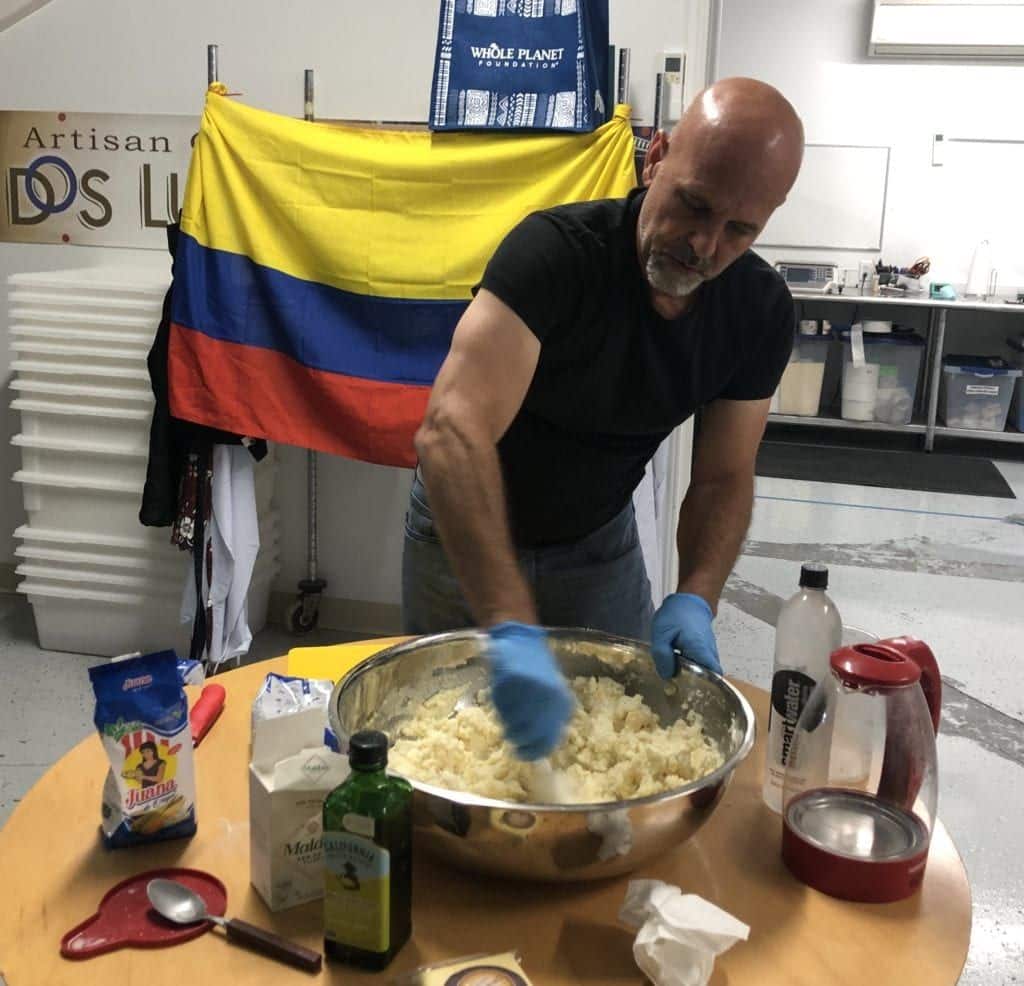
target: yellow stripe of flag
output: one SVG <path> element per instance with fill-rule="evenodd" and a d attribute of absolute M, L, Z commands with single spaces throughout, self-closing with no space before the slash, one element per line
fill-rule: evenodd
<path fill-rule="evenodd" d="M 618 106 L 612 120 L 588 135 L 461 134 L 403 131 L 308 122 L 253 109 L 211 90 L 207 99 L 190 169 L 182 217 L 182 230 L 204 246 L 247 256 L 255 262 L 293 276 L 361 294 L 397 298 L 451 300 L 468 298 L 491 254 L 507 231 L 530 212 L 563 203 L 623 196 L 635 185 L 634 146 L 628 107 Z"/>

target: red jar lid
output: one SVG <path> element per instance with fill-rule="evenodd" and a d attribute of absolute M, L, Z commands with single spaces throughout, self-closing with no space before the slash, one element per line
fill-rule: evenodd
<path fill-rule="evenodd" d="M 844 683 L 853 687 L 898 687 L 912 685 L 920 681 L 921 670 L 917 663 L 909 658 L 899 649 L 883 642 L 859 644 L 841 648 L 832 653 L 830 663 L 832 669 Z"/>

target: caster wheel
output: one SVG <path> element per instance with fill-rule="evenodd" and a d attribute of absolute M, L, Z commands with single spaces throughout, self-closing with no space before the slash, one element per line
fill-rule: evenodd
<path fill-rule="evenodd" d="M 285 623 L 291 633 L 298 635 L 303 635 L 312 631 L 317 627 L 319 615 L 316 603 L 311 606 L 307 600 L 299 598 L 290 605 L 285 615 Z"/>

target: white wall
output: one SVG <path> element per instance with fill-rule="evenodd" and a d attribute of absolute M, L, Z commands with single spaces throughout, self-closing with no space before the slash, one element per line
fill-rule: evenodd
<path fill-rule="evenodd" d="M 200 113 L 206 79 L 206 43 L 220 44 L 220 76 L 250 104 L 281 113 L 301 115 L 303 68 L 316 70 L 316 110 L 320 117 L 420 121 L 426 119 L 438 5 L 430 0 L 382 0 L 357 6 L 350 0 L 304 0 L 300 5 L 271 0 L 180 0 L 173 4 L 117 0 L 55 0 L 0 34 L 0 108 L 133 113 Z M 381 603 L 398 603 L 401 526 L 410 473 L 321 456 L 321 569 L 332 597 Z M 683 46 L 692 35 L 695 59 L 689 74 L 691 88 L 705 51 L 706 0 L 611 0 L 612 42 L 633 48 L 632 96 L 640 119 L 650 119 L 656 52 Z M 291 591 L 306 569 L 305 452 L 283 448 L 278 497 L 283 514 L 281 591 Z M 160 254 L 72 247 L 30 247 L 0 243 L 0 278 L 22 271 L 112 264 L 164 265 Z M 0 442 L 0 565 L 13 559 L 12 529 L 20 522 L 20 491 L 7 481 L 18 462 L 7 440 L 17 427 L 5 399 Z M 10 371 L 5 315 L 0 313 L 0 378 L 6 391 Z"/>
<path fill-rule="evenodd" d="M 866 58 L 873 3 L 865 0 L 721 0 L 721 33 L 715 66 L 718 79 L 734 75 L 754 76 L 778 86 L 803 116 L 808 142 L 891 146 L 890 179 L 882 254 L 885 262 L 906 265 L 924 253 L 932 257 L 932 278 L 963 284 L 976 242 L 991 237 L 1001 286 L 1024 285 L 1024 249 L 1021 245 L 1024 211 L 1020 174 L 1024 173 L 1024 146 L 1007 147 L 951 145 L 945 167 L 931 167 L 932 135 L 1024 139 L 1024 124 L 1017 109 L 1024 86 L 1024 63 L 996 65 L 958 62 L 901 62 Z M 877 259 L 863 253 L 824 255 L 854 268 L 858 259 Z M 810 258 L 810 252 L 786 249 L 792 259 Z M 769 259 L 780 259 L 780 250 L 764 250 Z"/>

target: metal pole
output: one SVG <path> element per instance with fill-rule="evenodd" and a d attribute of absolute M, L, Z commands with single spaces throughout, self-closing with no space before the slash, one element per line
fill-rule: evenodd
<path fill-rule="evenodd" d="M 661 130 L 662 120 L 662 104 L 663 82 L 663 74 L 659 72 L 656 76 L 653 122 L 654 131 L 651 138 Z"/>
<path fill-rule="evenodd" d="M 937 415 L 937 407 L 942 370 L 942 357 L 946 325 L 947 312 L 946 308 L 939 308 L 933 321 L 934 333 L 933 356 L 929 384 L 928 409 L 926 425 L 925 451 L 932 452 L 934 445 Z"/>
<path fill-rule="evenodd" d="M 630 49 L 626 48 L 621 48 L 619 54 L 617 90 L 617 103 L 626 105 L 629 101 Z"/>
<path fill-rule="evenodd" d="M 311 122 L 314 120 L 314 73 L 312 69 L 306 69 L 304 73 L 304 119 Z"/>
<path fill-rule="evenodd" d="M 307 450 L 307 489 L 308 507 L 307 511 L 308 529 L 307 576 L 309 580 L 314 581 L 318 578 L 318 467 L 317 453 L 312 450 Z"/>
<path fill-rule="evenodd" d="M 308 536 L 307 557 L 307 577 L 311 582 L 318 580 L 318 460 L 316 451 L 307 450 L 307 532 Z M 314 71 L 307 68 L 304 72 L 304 120 L 314 121 Z"/>
<path fill-rule="evenodd" d="M 219 80 L 218 67 L 218 45 L 214 44 L 209 44 L 207 48 L 208 85 L 211 85 Z"/>

